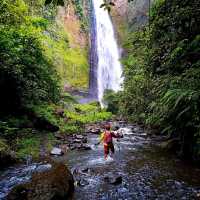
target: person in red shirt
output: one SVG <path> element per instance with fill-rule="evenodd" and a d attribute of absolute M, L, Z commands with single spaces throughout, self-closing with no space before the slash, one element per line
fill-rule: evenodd
<path fill-rule="evenodd" d="M 113 143 L 113 138 L 120 138 L 124 137 L 118 134 L 116 134 L 112 131 L 111 130 L 111 126 L 110 124 L 106 124 L 105 127 L 105 131 L 101 134 L 100 141 L 98 144 L 102 142 L 103 140 L 104 150 L 104 157 L 106 160 L 110 151 L 111 151 L 113 155 L 115 151 Z"/>

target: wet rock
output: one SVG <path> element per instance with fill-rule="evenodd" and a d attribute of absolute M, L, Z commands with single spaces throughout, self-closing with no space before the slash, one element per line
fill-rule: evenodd
<path fill-rule="evenodd" d="M 63 144 L 59 146 L 61 147 L 59 148 L 63 151 L 62 152 L 66 153 L 69 149 L 69 146 L 67 144 Z"/>
<path fill-rule="evenodd" d="M 65 153 L 62 151 L 62 149 L 55 147 L 51 150 L 50 154 L 53 155 L 57 156 L 61 156 Z"/>
<path fill-rule="evenodd" d="M 81 179 L 77 181 L 77 186 L 79 186 L 83 187 L 90 184 L 89 183 L 88 181 L 84 179 Z"/>
<path fill-rule="evenodd" d="M 83 138 L 82 143 L 87 143 L 87 138 Z"/>
<path fill-rule="evenodd" d="M 92 148 L 88 145 L 81 145 L 77 147 L 79 150 L 91 150 Z"/>
<path fill-rule="evenodd" d="M 82 143 L 82 140 L 80 139 L 77 139 L 73 140 L 73 143 Z"/>
<path fill-rule="evenodd" d="M 100 134 L 101 130 L 98 128 L 96 129 L 92 129 L 89 131 L 93 134 Z"/>
<path fill-rule="evenodd" d="M 36 172 L 43 172 L 47 170 L 52 168 L 52 165 L 48 163 L 43 165 L 37 166 L 36 170 L 38 171 Z"/>
<path fill-rule="evenodd" d="M 60 140 L 64 139 L 64 137 L 60 132 L 56 132 L 54 135 L 56 139 Z"/>
<path fill-rule="evenodd" d="M 84 139 L 84 136 L 82 135 L 75 135 L 76 140 L 77 139 L 81 139 L 80 140 Z"/>
<path fill-rule="evenodd" d="M 64 164 L 55 164 L 50 170 L 40 173 L 34 173 L 29 183 L 19 185 L 13 188 L 7 197 L 7 200 L 63 200 L 67 199 L 71 200 L 73 198 L 74 188 L 74 180 L 72 175 L 68 169 Z"/>

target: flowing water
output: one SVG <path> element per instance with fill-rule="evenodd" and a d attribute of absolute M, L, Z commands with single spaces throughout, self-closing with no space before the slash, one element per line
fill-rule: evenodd
<path fill-rule="evenodd" d="M 120 139 L 120 141 L 115 141 L 115 149 L 116 151 L 114 156 L 105 161 L 103 157 L 103 149 L 102 145 L 97 146 L 93 145 L 98 141 L 98 135 L 88 135 L 89 144 L 90 144 L 93 150 L 85 151 L 69 151 L 65 156 L 56 158 L 55 159 L 62 162 L 67 163 L 73 173 L 78 186 L 76 186 L 75 195 L 75 199 L 80 200 L 123 200 L 187 200 L 199 199 L 198 195 L 200 195 L 200 182 L 199 177 L 200 173 L 200 169 L 191 166 L 181 161 L 175 157 L 163 153 L 152 144 L 151 140 L 147 138 L 143 132 L 143 130 L 136 126 L 133 132 L 130 127 L 120 129 L 124 132 L 124 138 Z M 50 167 L 48 165 L 35 164 L 28 166 L 24 166 L 10 169 L 0 175 L 0 199 L 4 199 L 3 197 L 14 185 L 28 180 L 32 172 L 36 170 L 40 171 Z M 109 179 L 114 179 L 117 177 L 121 177 L 122 181 L 117 183 L 109 182 Z"/>
<path fill-rule="evenodd" d="M 119 50 L 117 44 L 113 27 L 112 22 L 109 15 L 107 10 L 99 7 L 103 4 L 103 0 L 93 0 L 93 25 L 92 30 L 93 28 L 92 41 L 92 53 L 93 61 L 90 65 L 96 65 L 97 69 L 93 71 L 91 75 L 90 75 L 93 80 L 94 76 L 97 80 L 95 85 L 95 80 L 91 82 L 94 82 L 90 86 L 91 93 L 95 93 L 95 89 L 97 92 L 97 97 L 102 106 L 103 104 L 102 100 L 105 89 L 110 89 L 114 91 L 118 91 L 121 87 L 121 83 L 123 82 L 122 73 L 122 67 L 119 60 L 120 58 Z M 91 66 L 93 70 L 96 67 L 92 66 Z"/>

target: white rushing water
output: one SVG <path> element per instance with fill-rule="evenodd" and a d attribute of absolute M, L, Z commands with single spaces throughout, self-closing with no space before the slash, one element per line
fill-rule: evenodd
<path fill-rule="evenodd" d="M 97 74 L 98 99 L 102 106 L 103 106 L 103 102 L 102 101 L 104 92 L 106 89 L 110 89 L 116 92 L 120 90 L 121 89 L 121 85 L 123 81 L 122 74 L 122 67 L 119 60 L 120 59 L 120 55 L 119 51 L 115 37 L 113 26 L 109 15 L 107 10 L 103 10 L 105 9 L 100 7 L 103 2 L 103 0 L 93 0 L 94 12 L 95 17 L 96 21 L 96 30 L 97 54 L 98 57 Z"/>

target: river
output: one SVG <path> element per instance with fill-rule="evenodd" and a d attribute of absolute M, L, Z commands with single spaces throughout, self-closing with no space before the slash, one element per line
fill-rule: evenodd
<path fill-rule="evenodd" d="M 153 144 L 151 139 L 148 138 L 142 129 L 137 126 L 121 128 L 125 137 L 115 142 L 115 149 L 116 151 L 114 156 L 105 161 L 103 157 L 103 149 L 102 145 L 97 146 L 93 145 L 98 141 L 97 135 L 92 134 L 88 135 L 89 143 L 93 149 L 89 151 L 70 151 L 64 156 L 55 158 L 56 161 L 63 162 L 69 166 L 75 178 L 76 182 L 75 199 L 80 200 L 94 199 L 95 200 L 135 200 L 147 200 L 151 199 L 164 200 L 184 200 L 199 199 L 198 196 L 200 192 L 200 178 L 199 180 L 200 169 L 194 167 L 178 159 L 178 158 L 163 152 Z M 42 171 L 50 165 L 33 164 L 28 166 L 22 166 L 15 168 L 11 168 L 0 175 L 0 199 L 4 199 L 4 195 L 15 185 L 29 179 L 32 172 L 36 170 Z"/>

